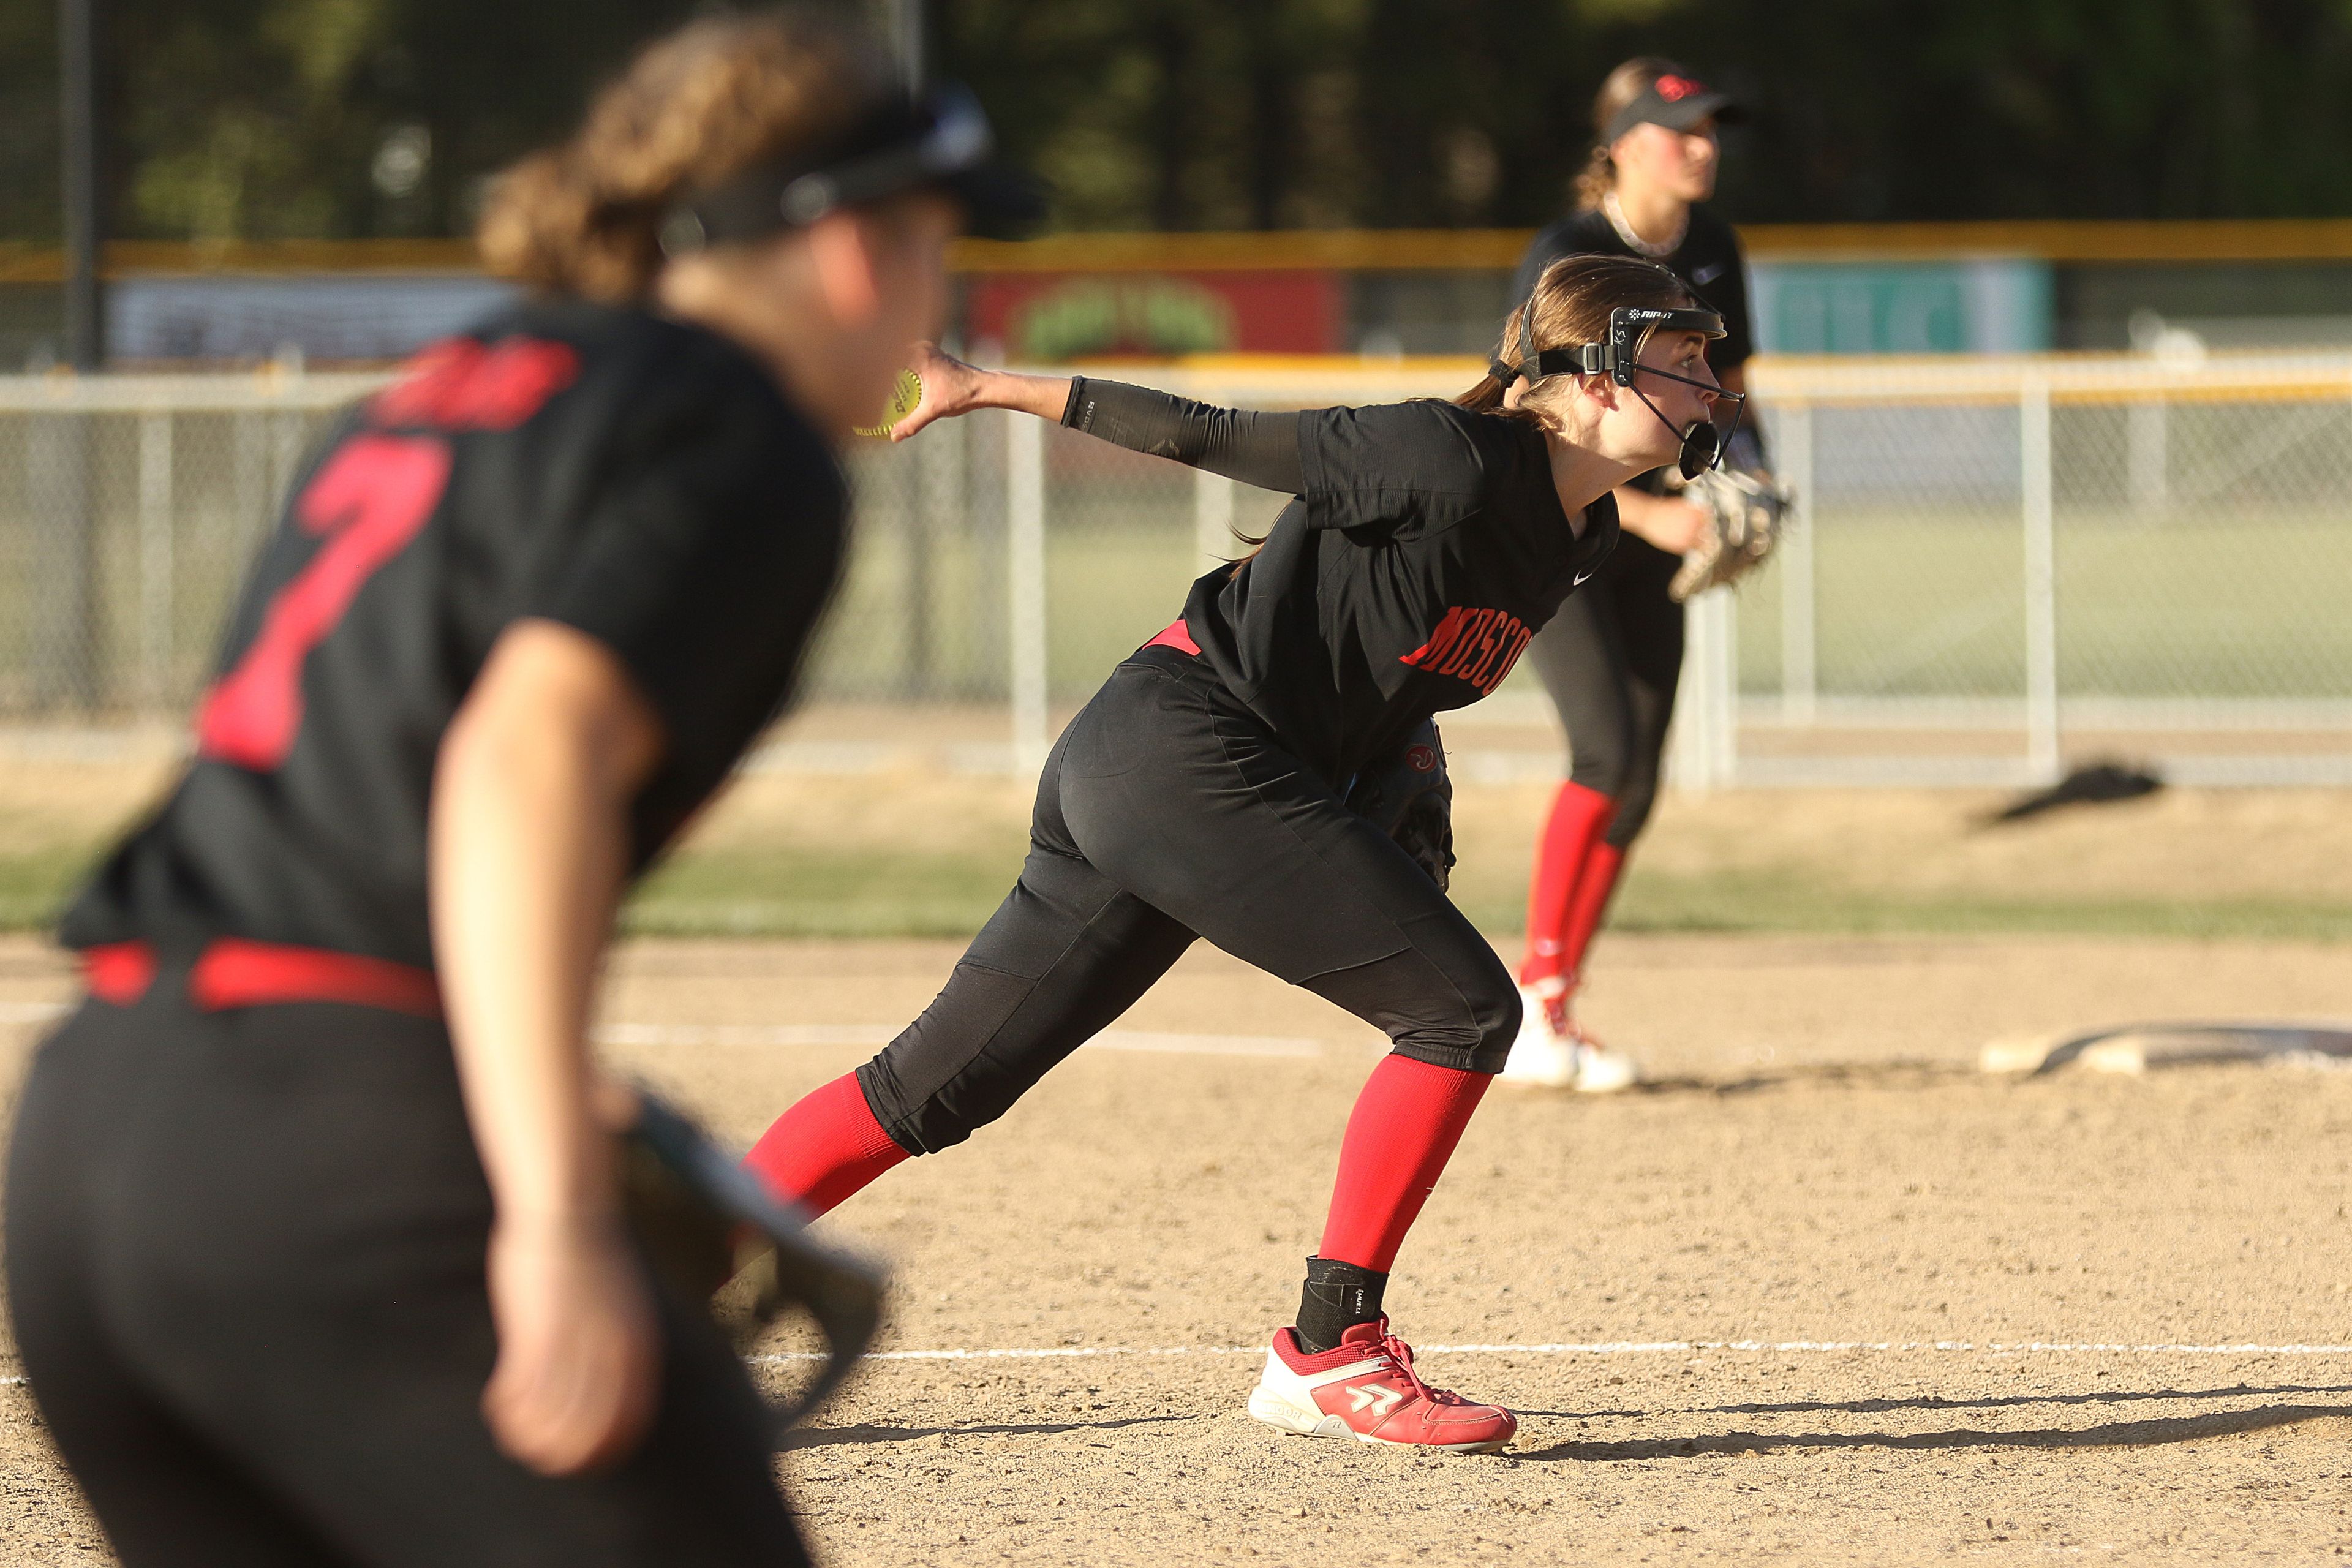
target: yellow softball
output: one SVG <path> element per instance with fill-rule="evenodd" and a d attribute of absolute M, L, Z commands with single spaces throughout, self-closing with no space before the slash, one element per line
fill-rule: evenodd
<path fill-rule="evenodd" d="M 887 437 L 894 426 L 915 410 L 921 399 L 923 384 L 919 375 L 910 368 L 899 372 L 895 384 L 891 400 L 880 422 L 874 426 L 856 428 L 854 433 L 861 437 Z"/>

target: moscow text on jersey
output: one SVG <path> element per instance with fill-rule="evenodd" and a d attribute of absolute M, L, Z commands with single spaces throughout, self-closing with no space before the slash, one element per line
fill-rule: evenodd
<path fill-rule="evenodd" d="M 1227 688 L 1327 780 L 1339 781 L 1401 747 L 1424 720 L 1491 693 L 1537 630 L 1616 544 L 1615 500 L 1604 494 L 1573 528 L 1559 501 L 1542 432 L 1530 422 L 1428 400 L 1395 405 L 1308 411 L 1298 417 L 1301 494 L 1280 513 L 1260 551 L 1239 568 L 1223 567 L 1197 580 L 1184 611 L 1186 629 Z"/>

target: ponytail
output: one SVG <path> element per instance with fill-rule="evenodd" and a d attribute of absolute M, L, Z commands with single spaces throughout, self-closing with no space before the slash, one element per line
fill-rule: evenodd
<path fill-rule="evenodd" d="M 1585 168 L 1575 176 L 1572 186 L 1576 210 L 1583 212 L 1596 210 L 1613 189 L 1616 182 L 1616 171 L 1608 146 L 1596 144 L 1592 150 Z"/>
<path fill-rule="evenodd" d="M 478 226 L 478 242 L 488 269 L 533 287 L 614 303 L 643 299 L 664 263 L 659 226 L 681 195 L 715 184 L 762 161 L 802 155 L 837 138 L 897 90 L 887 58 L 861 32 L 814 11 L 790 10 L 756 16 L 717 16 L 691 23 L 645 48 L 620 79 L 598 96 L 569 142 L 523 159 L 496 182 Z"/>

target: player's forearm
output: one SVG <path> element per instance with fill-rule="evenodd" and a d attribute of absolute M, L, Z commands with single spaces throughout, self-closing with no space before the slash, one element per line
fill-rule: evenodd
<path fill-rule="evenodd" d="M 1259 488 L 1294 496 L 1304 489 L 1303 465 L 1299 451 L 1299 414 L 1270 413 L 1213 405 L 1146 387 L 1087 377 L 1073 378 L 1067 405 L 1060 417 L 1065 425 L 1129 449 L 1188 464 Z"/>
<path fill-rule="evenodd" d="M 631 748 L 593 695 L 562 671 L 497 683 L 498 656 L 446 734 L 436 766 L 431 815 L 429 871 L 436 961 L 467 1110 L 502 1225 L 560 1225 L 609 1217 L 615 1204 L 609 1141 L 596 1121 L 585 1036 L 595 967 L 625 879 Z"/>
<path fill-rule="evenodd" d="M 1623 531 L 1670 553 L 1680 554 L 1691 547 L 1692 510 L 1688 502 L 1656 495 L 1632 486 L 1622 486 L 1613 490 Z"/>
<path fill-rule="evenodd" d="M 1060 423 L 1070 395 L 1072 377 L 1038 375 L 998 370 L 979 370 L 971 407 L 1008 409 Z"/>

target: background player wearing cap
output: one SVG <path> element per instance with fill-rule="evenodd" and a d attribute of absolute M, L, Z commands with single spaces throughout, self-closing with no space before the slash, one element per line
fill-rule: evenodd
<path fill-rule="evenodd" d="M 1696 542 L 1707 516 L 1694 503 L 1675 498 L 1662 468 L 1616 491 L 1625 539 L 1597 576 L 1533 642 L 1529 658 L 1559 711 L 1572 753 L 1569 778 L 1559 790 L 1538 845 L 1528 901 L 1527 947 L 1519 972 L 1525 1022 L 1504 1078 L 1601 1092 L 1627 1087 L 1638 1075 L 1630 1057 L 1597 1045 L 1573 1018 L 1572 1005 L 1590 943 L 1606 911 L 1629 849 L 1647 821 L 1655 795 L 1685 645 L 1684 607 L 1666 592 L 1683 552 Z M 1668 268 L 1724 319 L 1725 335 L 1708 345 L 1707 362 L 1727 391 L 1745 393 L 1743 364 L 1753 350 L 1743 258 L 1732 228 L 1700 204 L 1714 191 L 1717 167 L 1717 123 L 1737 118 L 1738 107 L 1667 60 L 1640 58 L 1619 66 L 1605 81 L 1594 105 L 1598 145 L 1579 186 L 1580 211 L 1537 235 L 1517 270 L 1514 298 L 1524 298 L 1548 267 L 1567 255 L 1646 257 Z M 1726 460 L 1736 468 L 1760 462 L 1748 434 L 1736 438 Z"/>
<path fill-rule="evenodd" d="M 1214 408 L 1117 383 L 986 373 L 932 353 L 920 362 L 925 399 L 896 434 L 977 407 L 1010 407 L 1295 497 L 1253 557 L 1200 578 L 1177 622 L 1123 664 L 1060 737 L 1044 770 L 1021 878 L 928 1010 L 873 1060 L 791 1107 L 751 1152 L 751 1166 L 776 1190 L 822 1212 L 911 1155 L 948 1149 L 1001 1115 L 1045 1072 L 1126 1010 L 1199 937 L 1332 1001 L 1389 1034 L 1395 1049 L 1372 1074 L 1349 1121 L 1328 1223 L 1293 1327 L 1276 1332 L 1251 1413 L 1292 1431 L 1388 1443 L 1487 1450 L 1509 1440 L 1514 1416 L 1426 1386 L 1381 1310 L 1391 1263 L 1518 1027 L 1510 974 L 1422 864 L 1342 800 L 1350 779 L 1409 747 L 1432 715 L 1491 693 L 1538 628 L 1616 542 L 1612 486 L 1675 455 L 1715 396 L 1701 346 L 1716 318 L 1694 310 L 1626 341 L 1613 374 L 1569 373 L 1567 345 L 1602 343 L 1621 306 L 1675 310 L 1690 300 L 1670 273 L 1643 262 L 1582 257 L 1548 271 L 1503 337 L 1497 373 L 1458 401 L 1273 415 Z"/>
<path fill-rule="evenodd" d="M 837 572 L 844 490 L 829 446 L 884 405 L 908 342 L 938 329 L 957 204 L 991 200 L 983 127 L 967 106 L 911 104 L 866 44 L 807 16 L 700 22 L 647 50 L 566 144 L 510 174 L 485 216 L 485 254 L 543 292 L 423 357 L 343 422 L 308 467 L 256 567 L 197 720 L 197 757 L 159 812 L 119 847 L 66 916 L 64 940 L 84 952 L 93 995 L 42 1049 L 24 1093 L 7 1187 L 7 1274 L 19 1346 L 47 1424 L 126 1563 L 633 1564 L 793 1563 L 804 1558 L 769 1472 L 764 1414 L 741 1370 L 696 1305 L 661 1299 L 617 1219 L 613 1141 L 595 1115 L 583 1036 L 596 961 L 623 889 L 712 791 L 777 708 Z"/>

